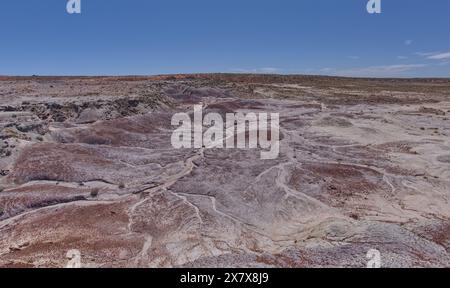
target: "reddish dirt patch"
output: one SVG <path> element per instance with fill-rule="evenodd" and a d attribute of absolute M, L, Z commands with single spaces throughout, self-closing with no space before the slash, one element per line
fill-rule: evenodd
<path fill-rule="evenodd" d="M 382 174 L 368 168 L 347 165 L 316 163 L 304 164 L 301 168 L 294 169 L 289 180 L 289 185 L 297 190 L 307 194 L 333 206 L 343 206 L 345 202 L 351 198 L 359 198 L 374 193 L 386 192 L 390 189 L 383 180 Z"/>
<path fill-rule="evenodd" d="M 1 235 L 10 235 L 9 239 L 0 236 L 0 247 L 12 246 L 16 243 L 24 243 L 21 248 L 13 249 L 7 254 L 2 256 L 2 261 L 7 265 L 19 265 L 23 263 L 34 266 L 38 263 L 47 267 L 63 267 L 67 263 L 66 252 L 72 249 L 78 249 L 82 254 L 82 261 L 85 265 L 98 263 L 110 266 L 116 265 L 136 255 L 142 247 L 142 240 L 140 236 L 131 237 L 127 236 L 128 215 L 126 213 L 129 203 L 125 202 L 110 204 L 97 204 L 84 206 L 70 205 L 60 208 L 53 208 L 52 214 L 30 215 L 20 221 L 16 224 L 2 229 Z"/>
<path fill-rule="evenodd" d="M 88 169 L 99 169 L 114 166 L 113 162 L 98 155 L 94 149 L 73 145 L 68 145 L 48 143 L 35 144 L 28 147 L 23 151 L 15 163 L 13 171 L 8 177 L 12 181 L 19 184 L 37 180 L 45 180 L 73 182 L 81 182 L 86 177 L 90 177 Z M 79 167 L 85 167 L 85 169 L 77 169 L 77 163 Z"/>

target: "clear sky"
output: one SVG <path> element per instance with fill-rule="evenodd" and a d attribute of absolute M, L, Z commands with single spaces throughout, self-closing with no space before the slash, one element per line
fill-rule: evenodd
<path fill-rule="evenodd" d="M 82 0 L 82 15 L 69 15 L 66 11 L 67 0 L 0 0 L 0 75 L 145 75 L 175 73 L 220 72 L 343 75 L 347 76 L 450 77 L 450 0 L 382 0 L 382 14 L 372 15 L 366 12 L 366 0 L 121 0 Z"/>

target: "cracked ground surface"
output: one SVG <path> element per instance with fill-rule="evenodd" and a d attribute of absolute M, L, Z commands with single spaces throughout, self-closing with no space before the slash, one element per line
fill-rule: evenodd
<path fill-rule="evenodd" d="M 365 267 L 367 250 L 376 249 L 381 252 L 382 265 L 388 267 L 450 267 L 450 81 L 443 79 L 413 80 L 332 78 L 327 77 L 248 75 L 175 75 L 158 77 L 48 78 L 0 78 L 0 185 L 0 267 L 64 267 L 67 262 L 66 253 L 72 249 L 79 249 L 84 267 Z M 238 149 L 173 149 L 170 143 L 172 114 L 192 110 L 192 104 L 203 103 L 206 113 L 257 112 L 280 113 L 280 156 L 273 160 L 260 160 L 260 150 Z"/>

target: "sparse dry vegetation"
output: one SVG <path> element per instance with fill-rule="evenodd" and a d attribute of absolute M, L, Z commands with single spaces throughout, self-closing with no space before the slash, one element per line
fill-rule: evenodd
<path fill-rule="evenodd" d="M 100 190 L 99 188 L 92 188 L 90 192 L 90 196 L 93 198 L 97 198 L 99 194 Z"/>

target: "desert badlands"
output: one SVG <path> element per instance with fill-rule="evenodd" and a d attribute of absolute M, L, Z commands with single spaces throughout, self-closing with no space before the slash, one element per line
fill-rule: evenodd
<path fill-rule="evenodd" d="M 366 267 L 368 250 L 379 250 L 382 267 L 449 267 L 450 260 L 450 79 L 363 79 L 305 76 L 211 74 L 137 77 L 0 77 L 0 267 L 66 267 L 69 251 L 78 251 L 82 267 Z M 204 113 L 279 113 L 279 156 L 273 159 L 261 159 L 259 149 L 187 148 L 174 148 L 170 140 L 175 128 L 171 122 L 173 114 L 193 111 L 194 105 L 203 105 Z"/>

